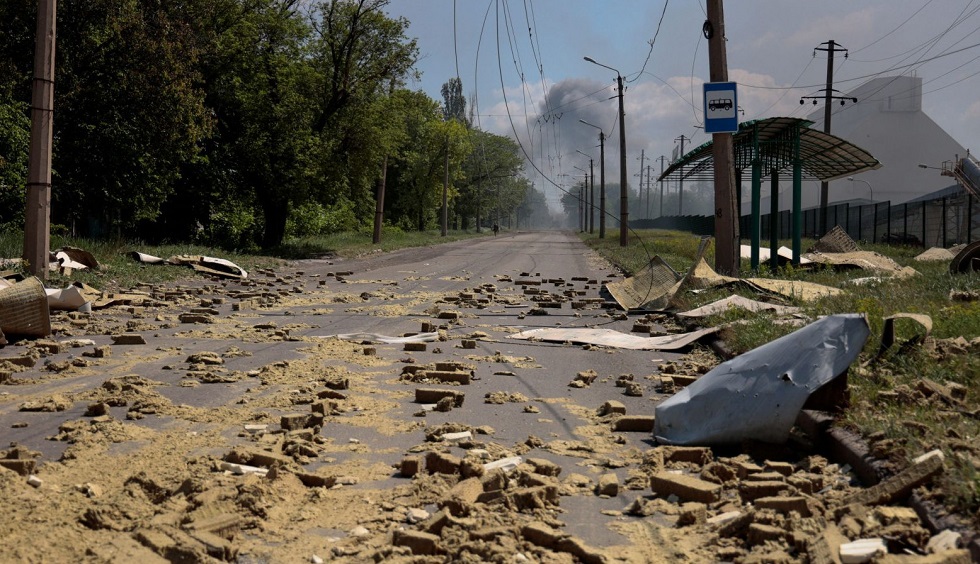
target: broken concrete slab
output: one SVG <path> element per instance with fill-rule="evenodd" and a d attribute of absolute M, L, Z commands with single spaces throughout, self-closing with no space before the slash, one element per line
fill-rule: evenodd
<path fill-rule="evenodd" d="M 857 357 L 871 331 L 865 316 L 858 314 L 843 314 L 826 317 L 799 330 L 723 363 L 656 407 L 654 436 L 660 443 L 686 445 L 736 444 L 747 439 L 773 443 L 785 442 L 801 408 L 812 393 L 844 372 Z"/>

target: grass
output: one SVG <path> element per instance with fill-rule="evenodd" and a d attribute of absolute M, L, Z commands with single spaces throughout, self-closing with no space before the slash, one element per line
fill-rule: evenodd
<path fill-rule="evenodd" d="M 849 378 L 850 404 L 838 422 L 868 437 L 877 455 L 900 466 L 926 451 L 941 448 L 946 456 L 946 471 L 940 481 L 939 500 L 960 514 L 971 516 L 975 528 L 980 525 L 980 447 L 974 445 L 980 433 L 980 329 L 980 301 L 953 301 L 949 295 L 952 290 L 980 293 L 980 274 L 950 274 L 947 262 L 918 262 L 913 260 L 923 249 L 915 247 L 861 244 L 862 250 L 876 251 L 918 271 L 919 275 L 864 285 L 850 284 L 852 279 L 874 275 L 864 270 L 803 269 L 783 268 L 773 273 L 763 266 L 757 274 L 749 271 L 747 260 L 742 262 L 742 275 L 803 280 L 845 289 L 843 294 L 806 303 L 786 299 L 787 304 L 800 306 L 808 318 L 837 313 L 865 313 L 872 332 Z M 657 254 L 681 274 L 693 264 L 700 238 L 690 234 L 649 229 L 636 233 L 627 248 L 620 247 L 617 235 L 600 239 L 593 235 L 584 235 L 585 242 L 628 273 L 634 273 Z M 770 316 L 734 310 L 704 320 L 710 325 L 739 321 L 738 330 L 725 331 L 726 345 L 736 354 L 758 347 L 794 330 L 790 327 L 773 323 Z M 880 346 L 884 317 L 902 312 L 927 314 L 933 319 L 932 337 L 919 346 L 901 348 L 896 344 L 878 361 L 872 362 Z M 925 397 L 920 388 L 926 379 L 942 384 L 959 384 L 967 389 L 962 405 L 949 406 L 936 396 Z M 697 307 L 730 295 L 732 289 L 715 289 L 681 298 L 685 306 Z M 900 343 L 920 335 L 923 329 L 910 320 L 897 320 L 896 343 Z M 751 298 L 760 298 L 749 289 L 737 288 L 733 291 Z M 803 243 L 804 251 L 815 242 L 807 239 Z M 713 264 L 713 253 L 709 250 L 706 262 Z M 958 346 L 952 339 L 963 338 Z"/>
<path fill-rule="evenodd" d="M 81 248 L 93 254 L 103 268 L 99 270 L 76 270 L 67 277 L 55 272 L 50 272 L 46 284 L 50 287 L 63 287 L 75 281 L 83 282 L 101 290 L 110 291 L 133 288 L 138 284 L 158 284 L 196 277 L 188 267 L 165 265 L 146 265 L 131 259 L 130 252 L 137 251 L 163 258 L 179 255 L 204 255 L 230 260 L 249 272 L 261 268 L 274 268 L 286 260 L 323 257 L 353 258 L 373 253 L 412 247 L 427 246 L 492 234 L 488 229 L 478 233 L 474 231 L 449 231 L 446 237 L 441 237 L 439 231 L 405 232 L 394 228 L 383 231 L 381 244 L 372 244 L 372 232 L 353 232 L 292 240 L 266 254 L 250 254 L 191 244 L 145 245 L 138 241 L 116 240 L 95 240 L 53 236 L 50 247 L 56 250 L 66 246 Z M 12 258 L 21 256 L 23 252 L 22 233 L 0 232 L 0 257 Z"/>

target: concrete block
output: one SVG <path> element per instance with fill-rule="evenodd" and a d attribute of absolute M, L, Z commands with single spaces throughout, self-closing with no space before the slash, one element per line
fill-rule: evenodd
<path fill-rule="evenodd" d="M 704 503 L 712 503 L 719 500 L 722 486 L 689 476 L 665 472 L 661 472 L 651 476 L 651 488 L 653 492 L 663 497 L 674 495 L 685 501 L 694 501 Z"/>

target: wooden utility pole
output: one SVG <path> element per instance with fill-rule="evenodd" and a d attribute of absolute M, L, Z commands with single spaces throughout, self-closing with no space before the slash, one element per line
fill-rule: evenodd
<path fill-rule="evenodd" d="M 56 30 L 56 0 L 39 0 L 34 75 L 32 89 L 32 121 L 30 141 L 23 258 L 28 264 L 29 272 L 42 279 L 46 279 L 50 252 L 50 222 L 51 176 L 54 103 L 54 85 Z"/>
<path fill-rule="evenodd" d="M 386 184 L 386 174 L 387 170 L 388 156 L 386 155 L 383 160 L 382 168 L 378 186 L 373 236 L 373 244 L 380 244 L 382 230 L 383 218 L 384 200 Z"/>
<path fill-rule="evenodd" d="M 648 164 L 646 178 L 647 182 L 646 187 L 646 195 L 647 205 L 645 217 L 648 219 L 651 219 L 650 204 L 650 197 L 651 175 L 651 165 Z"/>
<path fill-rule="evenodd" d="M 715 270 L 721 274 L 738 276 L 740 255 L 739 250 L 739 237 L 734 187 L 734 165 L 732 133 L 714 133 L 713 138 L 713 149 L 715 196 Z M 703 34 L 708 38 L 710 82 L 728 82 L 728 76 L 724 16 L 722 0 L 707 0 L 707 19 L 703 26 Z"/>
<path fill-rule="evenodd" d="M 448 196 L 449 174 L 449 136 L 447 133 L 446 144 L 444 175 L 444 183 L 442 197 L 441 226 L 441 236 L 445 237 L 448 233 Z"/>

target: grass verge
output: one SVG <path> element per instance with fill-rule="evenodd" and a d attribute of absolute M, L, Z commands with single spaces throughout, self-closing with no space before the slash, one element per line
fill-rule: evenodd
<path fill-rule="evenodd" d="M 946 454 L 946 471 L 931 495 L 952 510 L 971 519 L 974 529 L 980 528 L 980 371 L 980 274 L 950 274 L 948 262 L 918 262 L 913 259 L 924 249 L 913 247 L 861 244 L 862 250 L 876 251 L 920 272 L 915 276 L 856 285 L 853 280 L 874 275 L 864 270 L 802 269 L 782 268 L 772 273 L 766 266 L 751 274 L 746 260 L 742 264 L 742 275 L 803 280 L 845 289 L 843 294 L 810 302 L 784 301 L 801 307 L 808 318 L 837 313 L 866 313 L 872 332 L 849 378 L 850 404 L 838 422 L 867 437 L 876 456 L 902 466 L 923 452 L 939 448 Z M 657 254 L 681 274 L 693 264 L 700 238 L 691 234 L 658 230 L 643 230 L 634 234 L 628 247 L 620 247 L 618 237 L 601 239 L 584 233 L 584 242 L 628 273 L 634 273 Z M 740 320 L 737 331 L 725 331 L 726 344 L 737 354 L 756 348 L 795 329 L 774 323 L 770 316 L 732 310 L 705 320 L 707 326 Z M 871 362 L 881 342 L 883 317 L 902 312 L 928 314 L 933 320 L 932 337 L 916 346 L 894 347 L 877 362 Z M 684 306 L 697 307 L 730 295 L 733 291 L 751 298 L 760 298 L 750 290 L 720 288 L 681 297 Z M 929 390 L 929 380 L 964 393 L 962 400 L 953 405 Z M 922 331 L 912 321 L 900 320 L 895 331 L 898 343 L 916 338 Z M 955 291 L 974 296 L 974 300 L 953 300 L 950 293 Z M 803 242 L 804 251 L 815 242 L 811 240 Z M 713 265 L 713 254 L 710 249 L 706 260 Z"/>

